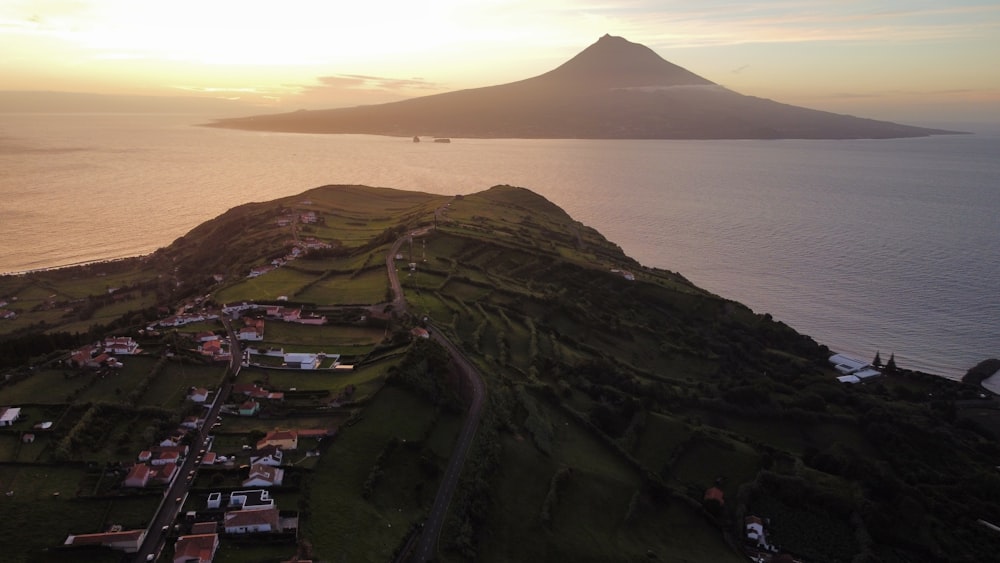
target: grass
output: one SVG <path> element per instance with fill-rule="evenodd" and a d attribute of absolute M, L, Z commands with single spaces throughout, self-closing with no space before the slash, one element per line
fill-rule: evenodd
<path fill-rule="evenodd" d="M 709 488 L 718 477 L 722 479 L 722 488 L 727 497 L 731 499 L 735 497 L 739 485 L 754 478 L 760 467 L 760 456 L 751 448 L 745 444 L 738 442 L 709 439 L 696 439 L 684 452 L 672 469 L 673 476 L 682 482 L 702 490 Z"/>
<path fill-rule="evenodd" d="M 244 301 L 261 300 L 274 300 L 281 296 L 292 296 L 308 284 L 317 279 L 317 275 L 299 271 L 288 267 L 283 267 L 254 278 L 245 278 L 216 292 L 215 299 L 222 303 L 236 303 Z"/>
<path fill-rule="evenodd" d="M 283 347 L 287 351 L 305 351 L 336 353 L 341 349 L 345 349 L 346 353 L 350 353 L 351 348 L 358 346 L 369 346 L 379 343 L 384 337 L 384 329 L 352 325 L 307 325 L 270 321 L 265 324 L 264 341 L 259 345 L 266 346 Z"/>
<path fill-rule="evenodd" d="M 300 391 L 311 390 L 329 390 L 333 395 L 351 384 L 356 385 L 355 400 L 369 396 L 382 387 L 389 362 L 378 362 L 357 368 L 352 371 L 338 372 L 327 371 L 317 372 L 306 370 L 274 370 L 268 371 L 249 369 L 241 370 L 240 381 L 263 381 L 266 376 L 269 385 L 277 389 L 289 390 L 293 387 Z"/>
<path fill-rule="evenodd" d="M 389 285 L 384 266 L 379 265 L 365 270 L 356 276 L 338 276 L 322 280 L 310 286 L 302 292 L 295 295 L 296 300 L 322 305 L 372 304 L 386 301 L 386 297 Z"/>
<path fill-rule="evenodd" d="M 15 405 L 24 403 L 45 404 L 55 404 L 64 403 L 71 399 L 74 394 L 88 384 L 92 376 L 87 374 L 75 375 L 73 370 L 62 370 L 47 369 L 36 371 L 29 377 L 12 385 L 6 385 L 0 388 L 0 404 L 5 404 Z"/>
<path fill-rule="evenodd" d="M 369 501 L 362 497 L 363 486 L 377 457 L 391 438 L 418 442 L 435 419 L 434 408 L 409 392 L 389 385 L 382 390 L 365 411 L 363 420 L 343 430 L 321 458 L 311 484 L 311 515 L 303 532 L 313 544 L 318 558 L 333 561 L 369 561 L 389 559 L 410 525 L 422 517 L 427 496 L 416 490 L 418 483 L 410 479 L 402 480 L 405 474 L 420 475 L 419 471 L 411 470 L 415 454 L 402 446 L 387 458 L 386 471 L 396 479 L 383 478 L 375 487 L 375 493 Z M 436 479 L 424 479 L 421 486 L 424 493 L 436 491 Z"/>
<path fill-rule="evenodd" d="M 727 548 L 720 533 L 687 507 L 678 503 L 660 504 L 642 496 L 632 517 L 626 520 L 630 499 L 641 487 L 641 480 L 613 451 L 565 416 L 546 410 L 556 431 L 553 457 L 541 454 L 528 437 L 506 435 L 502 437 L 503 454 L 494 495 L 494 506 L 488 519 L 478 558 L 484 561 L 520 561 L 545 560 L 557 552 L 560 559 L 585 561 L 646 560 L 647 550 L 677 560 L 697 562 L 740 561 L 740 557 Z M 553 510 L 551 524 L 546 524 L 541 517 L 541 511 L 552 477 L 560 467 L 572 467 Z"/>
<path fill-rule="evenodd" d="M 159 375 L 153 379 L 141 400 L 142 404 L 170 408 L 174 408 L 184 403 L 190 387 L 197 387 L 216 388 L 220 383 L 226 368 L 219 365 L 206 365 L 188 364 L 180 362 L 167 362 Z"/>
<path fill-rule="evenodd" d="M 34 559 L 41 550 L 61 545 L 68 534 L 93 533 L 102 531 L 101 515 L 108 513 L 112 501 L 77 499 L 73 498 L 78 486 L 86 478 L 82 466 L 0 466 L 0 490 L 13 492 L 12 496 L 0 495 L 0 510 L 7 514 L 17 514 L 16 518 L 0 519 L 0 545 L 4 546 L 4 561 L 22 561 Z M 59 491 L 59 496 L 52 495 Z"/>
<path fill-rule="evenodd" d="M 632 453 L 644 466 L 657 473 L 665 467 L 676 447 L 684 441 L 691 433 L 690 428 L 684 423 L 666 415 L 651 413 L 647 419 L 646 426 L 640 436 Z"/>

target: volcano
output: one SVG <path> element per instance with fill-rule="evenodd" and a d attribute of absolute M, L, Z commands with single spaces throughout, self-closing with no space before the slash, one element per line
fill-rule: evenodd
<path fill-rule="evenodd" d="M 315 110 L 219 120 L 210 126 L 255 130 L 312 133 L 339 133 L 467 138 L 680 139 L 831 139 L 916 137 L 954 132 L 923 128 L 809 109 L 736 93 L 661 58 L 648 47 L 606 34 L 566 63 L 542 75 L 507 84 L 450 92 L 383 104 L 324 110 Z"/>

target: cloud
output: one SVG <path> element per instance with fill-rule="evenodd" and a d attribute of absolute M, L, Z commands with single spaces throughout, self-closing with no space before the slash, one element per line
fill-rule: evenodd
<path fill-rule="evenodd" d="M 336 107 L 382 103 L 444 91 L 446 87 L 442 84 L 431 82 L 419 77 L 407 78 L 398 78 L 358 74 L 337 74 L 317 77 L 314 84 L 287 84 L 283 85 L 287 95 L 282 99 L 282 103 L 311 108 Z"/>
<path fill-rule="evenodd" d="M 353 74 L 334 75 L 317 77 L 319 84 L 304 86 L 304 88 L 315 91 L 327 88 L 348 88 L 360 90 L 388 91 L 392 92 L 404 90 L 440 90 L 443 86 L 417 77 L 405 79 Z"/>

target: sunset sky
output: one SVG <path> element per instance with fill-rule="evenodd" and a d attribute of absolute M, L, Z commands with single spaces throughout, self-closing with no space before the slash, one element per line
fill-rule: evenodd
<path fill-rule="evenodd" d="M 809 107 L 876 118 L 924 122 L 1000 120 L 1000 3 L 995 0 L 769 0 L 742 2 L 671 0 L 459 0 L 387 1 L 123 0 L 4 0 L 0 5 L 0 89 L 231 98 L 261 106 L 263 112 L 359 105 L 520 80 L 552 70 L 608 32 L 646 45 L 670 61 L 735 91 Z"/>

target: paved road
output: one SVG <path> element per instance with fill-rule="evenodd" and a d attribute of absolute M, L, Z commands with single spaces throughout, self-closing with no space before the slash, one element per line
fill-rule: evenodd
<path fill-rule="evenodd" d="M 431 337 L 445 348 L 451 356 L 453 366 L 469 384 L 472 394 L 471 403 L 458 438 L 447 466 L 429 516 L 425 523 L 412 555 L 408 560 L 422 563 L 435 557 L 438 539 L 453 496 L 470 446 L 477 430 L 486 393 L 485 383 L 475 367 L 461 351 L 435 327 L 431 326 Z M 406 305 L 395 264 L 395 257 L 404 242 L 415 236 L 420 236 L 430 231 L 432 226 L 408 233 L 396 241 L 390 249 L 386 262 L 390 283 L 394 295 L 392 303 L 394 310 L 405 313 Z"/>
<path fill-rule="evenodd" d="M 173 525 L 187 497 L 188 492 L 201 458 L 201 451 L 207 449 L 209 444 L 208 437 L 219 414 L 221 407 L 227 399 L 232 386 L 229 380 L 230 375 L 237 373 L 242 355 L 240 344 L 228 319 L 223 316 L 222 321 L 229 335 L 231 349 L 233 357 L 223 383 L 189 447 L 189 452 L 183 464 L 179 465 L 147 530 L 146 536 L 139 550 L 134 557 L 134 561 L 146 561 L 149 555 L 158 556 L 164 546 L 166 535 L 163 528 Z"/>

